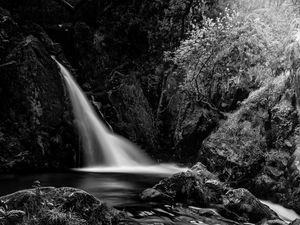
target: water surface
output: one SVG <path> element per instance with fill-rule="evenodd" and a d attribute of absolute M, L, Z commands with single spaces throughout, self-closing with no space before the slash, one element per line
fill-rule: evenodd
<path fill-rule="evenodd" d="M 90 172 L 79 172 L 71 171 L 66 173 L 51 173 L 19 175 L 15 174 L 3 175 L 0 176 L 0 196 L 8 194 L 23 189 L 31 188 L 34 181 L 39 180 L 42 186 L 67 187 L 75 187 L 86 191 L 98 198 L 106 202 L 110 205 L 116 207 L 120 207 L 132 204 L 137 204 L 140 202 L 138 196 L 140 192 L 147 188 L 152 186 L 159 181 L 163 177 L 167 174 L 142 174 L 110 173 L 106 172 L 102 173 Z"/>
<path fill-rule="evenodd" d="M 194 207 L 190 207 L 186 208 L 181 206 L 175 207 L 164 205 L 152 205 L 141 201 L 139 195 L 143 190 L 152 186 L 164 177 L 171 175 L 165 172 L 164 174 L 160 168 L 160 173 L 140 171 L 136 171 L 137 173 L 123 171 L 122 173 L 105 171 L 100 173 L 90 168 L 92 172 L 84 171 L 72 171 L 65 173 L 51 173 L 19 175 L 14 174 L 6 175 L 0 175 L 0 195 L 10 194 L 21 189 L 26 189 L 30 188 L 35 180 L 39 180 L 42 186 L 66 187 L 66 186 L 79 188 L 88 192 L 101 200 L 105 201 L 108 205 L 113 206 L 121 210 L 126 210 L 130 214 L 138 221 L 144 224 L 152 224 L 157 223 L 161 225 L 178 224 L 178 225 L 199 224 L 228 224 L 228 221 L 208 218 L 202 215 L 214 214 L 213 209 L 202 209 Z M 288 222 L 300 217 L 293 211 L 285 208 L 279 205 L 270 202 L 262 201 L 266 204 L 281 216 L 281 218 Z"/>

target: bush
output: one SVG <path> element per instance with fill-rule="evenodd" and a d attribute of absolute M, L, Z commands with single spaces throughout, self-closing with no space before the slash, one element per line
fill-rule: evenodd
<path fill-rule="evenodd" d="M 180 88 L 190 96 L 198 100 L 204 99 L 211 102 L 212 98 L 212 92 L 217 88 L 220 93 L 225 93 L 234 86 L 238 86 L 242 84 L 251 84 L 257 87 L 268 82 L 280 74 L 288 68 L 286 55 L 284 53 L 286 48 L 294 38 L 295 32 L 298 22 L 297 17 L 293 7 L 287 4 L 276 5 L 256 4 L 255 7 L 250 7 L 254 2 L 250 1 L 243 4 L 232 4 L 231 8 L 227 7 L 224 12 L 214 19 L 206 17 L 200 24 L 196 22 L 191 24 L 192 28 L 187 39 L 181 42 L 180 46 L 175 50 L 171 52 L 165 52 L 165 59 L 170 60 L 178 66 L 180 71 L 184 74 L 184 79 Z M 267 1 L 260 1 L 264 3 Z"/>

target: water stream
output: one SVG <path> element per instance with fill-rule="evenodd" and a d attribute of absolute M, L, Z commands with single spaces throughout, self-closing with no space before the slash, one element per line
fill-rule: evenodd
<path fill-rule="evenodd" d="M 65 173 L 49 173 L 20 175 L 14 174 L 0 175 L 0 196 L 12 193 L 21 189 L 26 189 L 31 188 L 31 186 L 35 180 L 39 180 L 43 186 L 48 186 L 63 187 L 67 186 L 79 188 L 88 192 L 98 198 L 104 201 L 109 205 L 121 210 L 125 210 L 145 224 L 153 224 L 153 222 L 145 223 L 150 219 L 160 223 L 161 224 L 176 224 L 180 225 L 201 224 L 203 225 L 207 223 L 200 223 L 198 221 L 202 219 L 193 215 L 185 208 L 176 209 L 174 214 L 174 210 L 165 205 L 154 205 L 143 202 L 140 200 L 139 195 L 143 190 L 152 186 L 164 177 L 168 176 L 168 174 L 158 173 L 150 174 L 136 173 L 109 173 L 81 172 L 72 171 Z M 275 211 L 282 219 L 288 222 L 300 217 L 293 210 L 287 209 L 277 204 L 266 201 L 261 201 Z M 198 209 L 206 213 L 212 209 Z M 190 223 L 196 219 L 199 223 Z M 170 221 L 179 220 L 175 223 L 170 223 Z M 195 207 L 188 207 L 193 209 L 193 212 Z"/>
<path fill-rule="evenodd" d="M 53 57 L 59 67 L 65 81 L 70 97 L 72 105 L 76 124 L 80 134 L 84 150 L 84 168 L 75 169 L 90 172 L 123 172 L 158 173 L 170 173 L 170 174 L 184 170 L 173 165 L 161 164 L 163 165 L 157 165 L 140 149 L 133 143 L 126 139 L 111 132 L 102 121 L 98 118 L 96 113 L 84 93 L 77 84 L 68 70 Z"/>
<path fill-rule="evenodd" d="M 269 201 L 267 201 L 261 200 L 261 202 L 268 206 L 274 211 L 278 214 L 281 219 L 287 222 L 290 222 L 296 219 L 300 219 L 300 217 L 294 210 L 288 209 L 278 204 L 273 203 Z"/>
<path fill-rule="evenodd" d="M 76 124 L 80 134 L 84 149 L 84 166 L 89 167 L 96 167 L 101 166 L 110 167 L 114 167 L 150 165 L 154 162 L 141 151 L 134 144 L 123 138 L 114 134 L 107 128 L 103 122 L 99 120 L 94 110 L 86 96 L 74 80 L 69 72 L 63 65 L 56 61 L 64 78 L 70 97 L 73 109 Z"/>
<path fill-rule="evenodd" d="M 59 174 L 44 174 L 23 176 L 9 175 L 0 178 L 1 183 L 7 184 L 0 188 L 0 194 L 9 194 L 4 191 L 12 192 L 16 188 L 21 189 L 30 187 L 30 183 L 34 180 L 39 179 L 43 185 L 60 186 L 70 186 L 80 188 L 107 202 L 114 207 L 125 209 L 129 212 L 136 213 L 143 209 L 148 207 L 145 203 L 141 203 L 138 196 L 141 191 L 152 186 L 162 178 L 181 171 L 185 171 L 185 168 L 180 168 L 175 165 L 165 164 L 156 164 L 139 148 L 128 140 L 111 132 L 106 126 L 98 117 L 86 96 L 72 77 L 69 71 L 53 57 L 59 67 L 65 81 L 70 97 L 73 109 L 76 124 L 80 134 L 84 149 L 84 168 L 76 168 L 74 172 Z M 293 211 L 276 204 L 265 201 L 261 201 L 277 213 L 284 221 L 291 221 L 299 216 Z M 174 219 L 173 211 L 168 213 L 166 206 L 161 206 L 165 209 L 157 209 L 156 212 L 164 212 L 163 219 L 159 216 L 158 222 L 165 222 Z M 156 210 L 150 205 L 150 211 L 145 214 L 150 214 Z M 19 179 L 21 184 L 16 187 L 15 183 L 15 179 Z M 192 218 L 186 223 L 177 223 L 180 224 L 191 224 Z M 169 214 L 169 218 L 164 218 Z M 134 210 L 130 210 L 133 206 Z"/>

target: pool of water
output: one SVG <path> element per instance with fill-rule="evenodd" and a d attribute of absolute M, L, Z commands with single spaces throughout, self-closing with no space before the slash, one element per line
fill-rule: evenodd
<path fill-rule="evenodd" d="M 144 224 L 196 224 L 232 224 L 231 222 L 219 220 L 211 220 L 205 216 L 200 215 L 210 213 L 209 209 L 201 209 L 194 207 L 187 208 L 180 206 L 174 207 L 165 205 L 161 206 L 148 204 L 144 203 L 140 200 L 139 195 L 144 189 L 151 187 L 163 178 L 171 175 L 166 173 L 152 173 L 148 171 L 147 173 L 140 173 L 138 170 L 137 173 L 116 172 L 109 172 L 105 170 L 102 173 L 100 168 L 96 170 L 91 169 L 82 171 L 72 171 L 64 173 L 51 173 L 19 175 L 15 174 L 0 175 L 0 196 L 12 193 L 19 190 L 31 188 L 34 181 L 39 180 L 42 186 L 66 187 L 66 186 L 78 188 L 86 191 L 104 201 L 109 205 L 122 210 L 124 209 L 136 219 Z M 296 213 L 281 206 L 268 202 L 263 202 L 266 204 L 280 215 L 284 220 L 289 221 L 299 217 Z"/>
<path fill-rule="evenodd" d="M 145 189 L 152 186 L 162 178 L 168 175 L 163 174 L 140 174 L 112 173 L 104 172 L 104 173 L 73 171 L 66 173 L 53 173 L 18 175 L 14 174 L 4 175 L 0 175 L 0 196 L 12 193 L 21 189 L 26 189 L 31 188 L 34 181 L 39 180 L 42 186 L 66 187 L 66 186 L 79 188 L 86 191 L 100 199 L 106 202 L 110 205 L 118 208 L 121 207 L 140 203 L 139 198 L 139 193 Z"/>
<path fill-rule="evenodd" d="M 26 175 L 0 175 L 0 196 L 12 193 L 21 189 L 30 189 L 34 181 L 39 180 L 42 186 L 66 187 L 67 186 L 79 188 L 84 190 L 104 201 L 109 205 L 121 210 L 125 210 L 132 220 L 127 221 L 123 224 L 128 224 L 137 225 L 135 224 L 151 225 L 155 224 L 160 225 L 184 225 L 199 224 L 204 225 L 221 224 L 219 225 L 235 224 L 230 222 L 208 217 L 203 214 L 214 213 L 212 209 L 202 209 L 194 207 L 184 207 L 180 205 L 173 206 L 148 204 L 141 201 L 139 195 L 143 190 L 152 186 L 165 177 L 169 176 L 170 171 L 162 171 L 151 173 L 148 169 L 146 173 L 136 170 L 136 173 L 120 171 L 110 172 L 101 168 L 91 168 L 78 171 L 71 171 L 67 173 L 30 174 Z"/>

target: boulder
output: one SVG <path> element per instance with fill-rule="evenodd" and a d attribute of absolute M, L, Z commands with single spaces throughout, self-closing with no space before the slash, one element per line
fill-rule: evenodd
<path fill-rule="evenodd" d="M 177 121 L 176 128 L 174 135 L 174 143 L 176 151 L 175 153 L 178 158 L 182 161 L 195 161 L 197 154 L 197 149 L 199 149 L 203 141 L 216 127 L 218 123 L 221 118 L 217 111 L 195 102 L 188 101 L 187 99 L 183 98 L 180 106 L 180 110 L 176 120 Z"/>
<path fill-rule="evenodd" d="M 296 219 L 289 224 L 290 225 L 299 225 L 300 223 L 300 219 Z"/>
<path fill-rule="evenodd" d="M 296 197 L 297 183 L 297 153 L 299 134 L 299 124 L 297 107 L 296 106 L 294 85 L 291 81 L 291 74 L 287 72 L 277 77 L 271 82 L 251 93 L 249 97 L 242 103 L 240 109 L 228 116 L 228 119 L 213 133 L 205 140 L 199 151 L 199 159 L 209 170 L 218 173 L 221 181 L 229 181 L 236 187 L 246 187 L 252 192 L 259 197 L 268 198 L 274 201 L 297 210 L 299 209 L 295 201 L 291 200 Z"/>
<path fill-rule="evenodd" d="M 197 163 L 193 166 L 192 165 L 191 170 L 195 172 L 201 176 L 208 180 L 218 180 L 218 177 L 214 174 L 209 171 L 208 171 L 206 166 L 199 162 Z"/>
<path fill-rule="evenodd" d="M 7 11 L 0 9 L 0 25 L 2 34 L 0 40 L 0 44 L 5 51 L 1 51 L 0 62 L 1 65 L 0 70 L 1 74 L 0 79 L 0 108 L 1 112 L 0 127 L 0 162 L 1 160 L 0 172 L 9 171 L 21 171 L 36 168 L 62 168 L 75 166 L 75 154 L 78 148 L 77 136 L 72 126 L 72 119 L 71 108 L 67 101 L 66 94 L 58 67 L 52 59 L 51 54 L 59 51 L 56 46 L 40 27 L 32 25 L 31 27 L 20 29 Z M 32 31 L 36 36 L 30 35 Z"/>
<path fill-rule="evenodd" d="M 48 187 L 36 187 L 38 188 L 19 191 L 5 196 L 0 197 L 0 198 L 7 206 L 5 219 L 8 221 L 20 221 L 24 223 L 49 224 L 87 224 L 92 225 L 101 224 L 106 225 L 113 224 L 117 224 L 123 216 L 121 213 L 114 209 L 107 206 L 99 200 L 86 192 L 79 189 L 64 187 L 60 188 Z M 69 223 L 68 221 L 71 221 L 75 223 Z"/>
<path fill-rule="evenodd" d="M 240 189 L 235 189 L 228 191 L 225 195 L 223 199 L 223 203 L 226 208 L 233 212 L 234 212 L 242 217 L 246 218 L 248 222 L 249 221 L 253 223 L 256 223 L 264 219 L 270 220 L 275 219 L 279 219 L 278 215 L 267 206 L 262 203 L 253 195 L 247 190 L 242 188 L 238 188 Z"/>
<path fill-rule="evenodd" d="M 134 75 L 127 76 L 120 74 L 116 73 L 110 80 L 108 87 L 108 96 L 112 110 L 113 110 L 115 119 L 111 121 L 114 128 L 116 132 L 121 134 L 128 138 L 132 141 L 140 145 L 144 149 L 150 153 L 155 154 L 158 149 L 157 136 L 157 131 L 153 116 L 152 111 L 147 100 L 144 95 L 139 83 L 135 78 Z"/>
<path fill-rule="evenodd" d="M 276 213 L 267 206 L 263 204 L 253 195 L 247 189 L 233 189 L 224 183 L 219 181 L 216 176 L 207 170 L 203 164 L 199 163 L 195 166 L 186 172 L 179 173 L 162 180 L 154 186 L 142 192 L 141 197 L 144 201 L 176 205 L 176 203 L 182 203 L 189 206 L 203 207 L 210 208 L 214 208 L 219 215 L 230 220 L 241 222 L 247 222 L 256 223 L 261 221 L 280 220 Z"/>
<path fill-rule="evenodd" d="M 229 116 L 228 120 L 215 132 L 205 140 L 199 152 L 201 161 L 213 171 L 223 171 L 229 179 L 236 180 L 240 178 L 257 174 L 260 170 L 260 165 L 264 160 L 264 153 L 268 151 L 269 147 L 277 145 L 285 149 L 289 149 L 284 142 L 290 138 L 287 134 L 291 133 L 297 124 L 296 118 L 297 114 L 288 97 L 284 97 L 289 84 L 289 75 L 283 75 L 274 80 L 274 82 L 252 93 L 247 100 L 243 101 L 243 106 L 236 112 Z M 284 133 L 282 139 L 274 136 L 280 134 L 280 132 L 274 132 L 274 128 L 284 130 L 283 126 L 289 126 L 288 132 Z M 278 113 L 280 108 L 286 113 Z M 281 143 L 275 143 L 276 141 Z"/>
<path fill-rule="evenodd" d="M 173 201 L 172 197 L 167 195 L 160 191 L 155 189 L 156 188 L 149 188 L 145 190 L 141 193 L 141 196 L 140 196 L 142 200 L 152 202 L 159 202 L 164 203 L 164 202 L 168 203 L 173 202 Z"/>
<path fill-rule="evenodd" d="M 227 191 L 227 186 L 217 180 L 214 180 L 215 176 L 205 169 L 204 165 L 198 164 L 194 168 L 193 166 L 193 170 L 176 174 L 168 178 L 162 180 L 152 188 L 146 190 L 141 194 L 141 198 L 146 201 L 150 201 L 155 202 L 163 200 L 163 202 L 174 203 L 182 203 L 190 205 L 205 207 L 211 204 L 218 204 L 222 202 L 222 194 Z"/>
<path fill-rule="evenodd" d="M 287 225 L 287 223 L 279 219 L 274 219 L 276 220 L 264 220 L 257 224 L 262 225 Z"/>
<path fill-rule="evenodd" d="M 23 221 L 25 214 L 25 212 L 21 210 L 11 210 L 6 213 L 6 218 L 9 223 L 13 224 L 17 224 Z"/>

